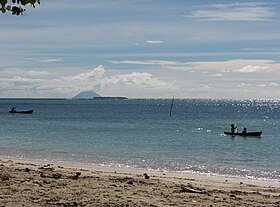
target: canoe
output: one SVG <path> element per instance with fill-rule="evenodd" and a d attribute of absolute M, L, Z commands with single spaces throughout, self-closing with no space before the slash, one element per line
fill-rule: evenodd
<path fill-rule="evenodd" d="M 228 132 L 224 131 L 225 136 L 226 135 L 239 136 L 260 136 L 262 133 L 262 131 L 256 132 L 252 132 L 240 133 L 236 133 Z"/>
<path fill-rule="evenodd" d="M 28 110 L 24 111 L 9 111 L 9 113 L 18 113 L 25 114 L 29 114 L 33 113 L 33 110 Z"/>

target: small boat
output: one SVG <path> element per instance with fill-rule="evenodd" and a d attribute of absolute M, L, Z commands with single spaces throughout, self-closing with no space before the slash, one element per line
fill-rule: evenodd
<path fill-rule="evenodd" d="M 11 113 L 18 113 L 25 114 L 29 114 L 33 113 L 33 110 L 20 111 L 12 110 L 8 112 Z"/>
<path fill-rule="evenodd" d="M 248 132 L 244 133 L 240 132 L 241 133 L 235 132 L 237 133 L 228 132 L 224 131 L 225 136 L 226 135 L 239 136 L 261 136 L 262 132 L 263 131 L 253 132 Z"/>

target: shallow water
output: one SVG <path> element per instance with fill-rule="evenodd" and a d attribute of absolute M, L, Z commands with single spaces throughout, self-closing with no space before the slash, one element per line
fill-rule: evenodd
<path fill-rule="evenodd" d="M 38 99 L 0 99 L 0 156 L 24 159 L 32 159 L 53 161 L 76 162 L 88 164 L 99 164 L 166 171 L 195 172 L 200 173 L 250 177 L 268 179 L 275 179 L 280 180 L 280 153 L 279 146 L 280 100 L 197 100 L 193 99 L 175 100 L 171 118 L 169 114 L 171 100 L 164 99 L 92 100 L 60 100 Z M 262 137 L 235 137 L 222 135 L 224 130 L 229 131 L 232 123 L 236 123 L 240 132 L 246 126 L 248 131 L 263 131 Z M 34 114 L 8 114 L 9 109 L 14 105 L 19 110 L 34 109 Z"/>

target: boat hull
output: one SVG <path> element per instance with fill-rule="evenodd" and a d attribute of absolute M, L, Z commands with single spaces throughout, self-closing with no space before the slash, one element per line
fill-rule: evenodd
<path fill-rule="evenodd" d="M 233 133 L 224 131 L 225 136 L 226 135 L 239 136 L 261 136 L 262 132 L 262 131 L 257 132 L 253 132 L 241 133 Z"/>
<path fill-rule="evenodd" d="M 25 114 L 29 114 L 33 113 L 33 110 L 29 110 L 25 111 L 10 111 L 8 112 L 13 114 L 16 113 Z"/>

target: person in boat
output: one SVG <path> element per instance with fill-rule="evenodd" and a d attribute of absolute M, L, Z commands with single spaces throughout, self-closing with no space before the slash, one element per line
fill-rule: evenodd
<path fill-rule="evenodd" d="M 242 130 L 242 134 L 246 134 L 247 132 L 247 128 L 244 127 L 243 132 Z"/>
<path fill-rule="evenodd" d="M 231 133 L 236 133 L 237 129 L 237 126 L 236 126 L 233 124 L 231 124 Z"/>
<path fill-rule="evenodd" d="M 16 107 L 12 107 L 11 112 L 15 112 L 16 111 Z"/>

